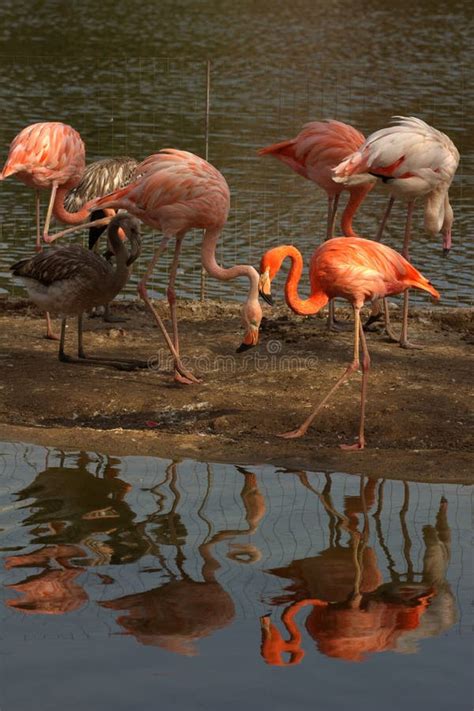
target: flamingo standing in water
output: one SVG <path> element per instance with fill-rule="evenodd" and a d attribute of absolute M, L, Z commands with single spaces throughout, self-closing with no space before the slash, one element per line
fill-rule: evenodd
<path fill-rule="evenodd" d="M 262 311 L 258 299 L 259 274 L 253 267 L 248 265 L 238 265 L 231 268 L 222 268 L 216 263 L 215 254 L 217 241 L 226 222 L 230 205 L 230 193 L 226 180 L 216 168 L 203 159 L 189 152 L 173 149 L 165 149 L 144 160 L 136 169 L 137 178 L 127 186 L 110 194 L 87 203 L 77 214 L 82 220 L 93 210 L 106 208 L 125 209 L 153 228 L 163 231 L 163 237 L 151 260 L 138 288 L 140 295 L 152 313 L 163 335 L 174 360 L 175 380 L 186 384 L 200 381 L 184 367 L 180 358 L 176 306 L 175 282 L 182 242 L 185 235 L 191 228 L 201 228 L 205 230 L 201 251 L 202 265 L 210 275 L 224 281 L 244 276 L 249 280 L 250 286 L 247 299 L 242 310 L 242 319 L 245 330 L 245 337 L 237 352 L 243 351 L 257 344 Z M 173 340 L 169 335 L 147 292 L 147 284 L 158 259 L 174 236 L 176 240 L 174 256 L 171 268 L 167 293 L 173 328 Z M 66 230 L 45 238 L 47 242 L 51 242 L 70 231 Z"/>
<path fill-rule="evenodd" d="M 47 235 L 54 204 L 58 204 L 58 199 L 79 183 L 85 168 L 85 146 L 78 132 L 69 125 L 59 122 L 45 122 L 33 124 L 25 128 L 15 137 L 10 146 L 9 154 L 0 176 L 0 181 L 12 175 L 36 190 L 36 250 L 41 251 L 40 204 L 39 189 L 52 189 L 44 227 L 43 235 Z M 53 332 L 49 315 L 46 312 L 47 330 L 46 337 L 54 340 L 57 338 Z"/>
<path fill-rule="evenodd" d="M 416 199 L 424 198 L 424 228 L 432 235 L 442 232 L 444 255 L 448 254 L 452 244 L 451 231 L 453 220 L 453 211 L 449 201 L 448 191 L 458 166 L 460 156 L 458 150 L 448 136 L 416 117 L 393 117 L 396 124 L 372 133 L 359 148 L 336 166 L 333 171 L 333 180 L 346 186 L 362 184 L 368 185 L 382 182 L 389 188 L 390 198 L 376 237 L 380 241 L 395 198 L 400 198 L 408 202 L 407 214 L 402 255 L 409 260 L 409 248 L 413 210 Z M 402 331 L 399 341 L 401 347 L 408 348 L 418 347 L 408 341 L 407 329 L 409 296 L 405 290 Z M 385 317 L 389 334 L 394 340 L 398 340 L 390 331 L 387 305 L 385 301 Z"/>
<path fill-rule="evenodd" d="M 326 192 L 328 199 L 328 207 L 326 239 L 334 238 L 335 219 L 340 196 L 345 188 L 350 194 L 348 202 L 342 215 L 341 223 L 342 233 L 346 236 L 354 237 L 358 236 L 353 230 L 352 221 L 355 214 L 368 193 L 373 188 L 372 184 L 346 185 L 334 181 L 332 171 L 342 160 L 355 151 L 364 143 L 365 136 L 352 126 L 336 120 L 308 122 L 295 138 L 268 146 L 259 150 L 258 155 L 271 155 L 285 163 L 298 174 L 315 183 Z M 329 306 L 328 330 L 337 330 L 332 301 Z"/>
<path fill-rule="evenodd" d="M 352 304 L 355 319 L 353 359 L 337 382 L 312 413 L 297 430 L 280 435 L 285 438 L 296 438 L 304 435 L 315 418 L 334 392 L 359 368 L 359 343 L 363 346 L 360 424 L 358 441 L 353 445 L 341 445 L 345 449 L 363 449 L 365 445 L 364 428 L 366 393 L 370 358 L 360 319 L 360 311 L 365 301 L 400 293 L 412 287 L 426 291 L 438 300 L 439 293 L 405 258 L 387 246 L 370 240 L 351 237 L 342 237 L 329 240 L 318 247 L 313 254 L 310 264 L 311 296 L 303 301 L 298 295 L 298 287 L 303 267 L 303 260 L 299 251 L 293 246 L 282 246 L 271 249 L 263 256 L 261 264 L 260 294 L 271 304 L 271 282 L 287 256 L 292 260 L 285 287 L 286 302 L 294 312 L 303 315 L 314 314 L 327 304 L 330 298 L 343 297 Z"/>

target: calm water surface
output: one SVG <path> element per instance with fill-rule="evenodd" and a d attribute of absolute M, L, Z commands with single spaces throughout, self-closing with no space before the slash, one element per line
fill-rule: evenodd
<path fill-rule="evenodd" d="M 21 444 L 1 444 L 0 506 L 0 707 L 9 711 L 67 709 L 223 709 L 341 709 L 469 709 L 472 640 L 468 632 L 471 573 L 468 539 L 471 500 L 469 487 L 396 482 L 335 472 L 275 470 L 272 466 L 246 467 L 142 457 L 113 458 L 90 452 L 69 452 Z"/>
<path fill-rule="evenodd" d="M 472 203 L 473 145 L 469 27 L 466 2 L 430 0 L 383 3 L 373 0 L 338 2 L 323 0 L 266 1 L 134 0 L 30 3 L 25 0 L 3 0 L 0 10 L 0 93 L 2 120 L 0 127 L 0 163 L 5 159 L 11 139 L 23 126 L 38 120 L 63 120 L 77 127 L 86 142 L 89 160 L 126 153 L 141 159 L 163 147 L 173 146 L 204 154 L 206 59 L 212 59 L 209 159 L 225 174 L 232 191 L 232 211 L 219 248 L 219 260 L 228 266 L 240 261 L 257 264 L 265 248 L 290 240 L 301 248 L 307 259 L 325 232 L 326 196 L 275 160 L 256 158 L 256 148 L 296 134 L 304 122 L 331 117 L 353 123 L 366 134 L 387 124 L 393 114 L 418 115 L 449 134 L 462 153 L 462 161 L 451 191 L 456 221 L 453 234 L 454 247 L 448 260 L 441 257 L 441 241 L 423 234 L 421 208 L 416 215 L 412 259 L 427 274 L 442 293 L 443 305 L 470 305 L 472 255 L 467 247 L 474 216 Z M 7 267 L 17 258 L 32 251 L 34 225 L 32 192 L 11 178 L 0 188 L 0 290 L 13 290 Z M 200 234 L 188 235 L 181 265 L 180 294 L 193 298 L 199 294 L 200 266 L 197 258 Z M 356 226 L 365 236 L 373 236 L 387 199 L 382 190 L 372 192 L 359 214 Z M 399 204 L 387 231 L 387 243 L 400 249 L 405 209 Z M 246 287 L 209 280 L 207 295 L 241 298 Z M 126 292 L 131 296 L 157 236 L 147 232 L 145 253 Z M 164 294 L 168 259 L 164 259 L 153 283 L 155 297 Z"/>

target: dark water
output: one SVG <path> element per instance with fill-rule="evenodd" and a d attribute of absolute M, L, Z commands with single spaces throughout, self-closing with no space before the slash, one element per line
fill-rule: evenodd
<path fill-rule="evenodd" d="M 470 489 L 462 486 L 395 482 L 336 473 L 275 470 L 272 466 L 245 467 L 143 457 L 112 458 L 95 453 L 61 451 L 20 444 L 2 444 L 0 464 L 0 585 L 0 707 L 9 711 L 36 709 L 221 709 L 346 709 L 469 709 L 472 640 L 468 627 L 472 572 L 468 538 L 470 523 Z"/>
<path fill-rule="evenodd" d="M 472 164 L 473 142 L 469 53 L 469 26 L 466 3 L 435 0 L 408 2 L 301 0 L 275 2 L 163 0 L 83 2 L 4 0 L 0 8 L 0 96 L 3 113 L 0 128 L 0 162 L 6 157 L 10 141 L 22 127 L 34 121 L 59 119 L 74 124 L 86 141 L 89 160 L 126 153 L 141 158 L 163 147 L 173 146 L 204 154 L 206 60 L 212 60 L 209 158 L 226 175 L 232 191 L 232 211 L 219 248 L 219 259 L 228 266 L 240 261 L 257 264 L 266 247 L 292 240 L 308 257 L 325 232 L 326 196 L 274 160 L 256 158 L 256 148 L 296 134 L 305 121 L 334 117 L 354 124 L 367 134 L 387 124 L 393 114 L 418 115 L 450 135 L 463 157 L 451 191 L 455 214 L 454 245 L 449 261 L 442 258 L 440 240 L 423 235 L 421 208 L 416 216 L 412 258 L 441 291 L 443 305 L 469 305 L 473 254 L 468 251 L 469 228 L 473 221 L 472 192 Z M 34 226 L 33 193 L 11 178 L 0 189 L 0 289 L 11 291 L 8 264 L 32 250 Z M 200 267 L 197 257 L 200 235 L 187 236 L 181 267 L 180 294 L 189 297 L 199 294 Z M 359 214 L 356 226 L 365 236 L 372 236 L 387 200 L 382 191 L 372 192 Z M 246 286 L 209 281 L 207 295 L 242 298 Z M 400 249 L 405 209 L 399 205 L 387 232 L 387 243 Z M 156 236 L 148 235 L 145 252 L 127 294 L 134 294 L 137 274 L 142 274 Z M 163 294 L 168 260 L 164 261 L 153 283 L 156 295 Z"/>

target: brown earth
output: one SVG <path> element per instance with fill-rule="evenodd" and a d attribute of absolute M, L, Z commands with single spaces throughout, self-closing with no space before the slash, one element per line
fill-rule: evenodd
<path fill-rule="evenodd" d="M 189 365 L 204 378 L 201 385 L 181 386 L 172 381 L 169 358 L 156 328 L 140 303 L 114 304 L 114 312 L 128 319 L 125 323 L 109 325 L 96 318 L 86 320 L 85 348 L 90 354 L 150 359 L 151 368 L 126 373 L 100 364 L 90 367 L 58 362 L 57 344 L 43 339 L 44 323 L 39 314 L 23 300 L 6 299 L 0 303 L 0 356 L 1 360 L 0 439 L 4 441 L 25 441 L 62 448 L 94 450 L 117 455 L 146 455 L 239 463 L 270 463 L 291 468 L 356 472 L 388 477 L 434 481 L 469 482 L 471 453 L 469 418 L 470 353 L 472 346 L 472 310 L 435 308 L 412 312 L 409 337 L 425 346 L 423 350 L 407 351 L 387 342 L 386 336 L 374 333 L 367 336 L 373 362 L 369 381 L 366 434 L 368 447 L 362 452 L 342 452 L 337 445 L 353 441 L 357 431 L 360 375 L 343 385 L 305 437 L 298 440 L 283 440 L 276 435 L 298 426 L 351 360 L 352 332 L 327 334 L 323 316 L 302 318 L 292 315 L 285 306 L 266 310 L 259 347 L 241 355 L 234 352 L 241 339 L 238 304 L 225 302 L 181 303 L 179 307 L 181 350 L 189 359 Z M 75 323 L 71 320 L 68 336 L 68 352 L 75 352 Z M 350 311 L 342 309 L 337 313 L 348 319 Z M 158 307 L 166 317 L 165 304 L 159 303 Z"/>

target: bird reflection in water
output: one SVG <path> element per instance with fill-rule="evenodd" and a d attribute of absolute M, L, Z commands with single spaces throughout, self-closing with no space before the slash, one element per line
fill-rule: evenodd
<path fill-rule="evenodd" d="M 330 474 L 326 476 L 326 485 L 321 493 L 315 490 L 304 472 L 299 477 L 303 485 L 318 496 L 329 517 L 330 545 L 316 556 L 294 561 L 289 566 L 269 571 L 274 575 L 292 580 L 285 595 L 271 600 L 272 605 L 288 604 L 280 618 L 289 636 L 286 641 L 268 614 L 261 618 L 262 639 L 261 654 L 268 664 L 282 666 L 298 664 L 303 659 L 302 634 L 295 616 L 304 608 L 308 612 L 304 626 L 321 653 L 330 657 L 353 661 L 363 661 L 369 654 L 389 650 L 408 652 L 416 650 L 416 640 L 437 634 L 455 623 L 456 615 L 454 598 L 445 577 L 450 555 L 450 533 L 447 518 L 447 501 L 442 497 L 435 524 L 424 526 L 423 533 L 425 550 L 421 580 L 417 582 L 410 556 L 411 543 L 405 519 L 409 504 L 409 484 L 404 484 L 404 500 L 400 515 L 406 565 L 406 574 L 396 573 L 394 562 L 382 533 L 380 519 L 383 503 L 383 479 L 378 486 L 378 505 L 374 515 L 378 540 L 387 558 L 391 581 L 384 584 L 374 549 L 369 546 L 369 510 L 373 506 L 376 480 L 361 481 L 359 496 L 345 498 L 344 513 L 340 513 L 332 503 Z M 349 544 L 344 546 L 341 541 L 342 530 L 348 534 Z M 362 514 L 362 530 L 358 531 L 358 514 Z"/>
<path fill-rule="evenodd" d="M 32 552 L 6 557 L 5 564 L 6 569 L 29 568 L 44 568 L 41 572 L 5 587 L 20 593 L 22 597 L 6 601 L 9 607 L 22 612 L 44 614 L 60 614 L 77 610 L 88 600 L 88 596 L 77 580 L 88 567 L 128 561 L 140 555 L 144 548 L 132 525 L 135 515 L 124 500 L 130 486 L 118 478 L 120 460 L 110 457 L 97 461 L 84 452 L 77 455 L 75 466 L 65 469 L 61 460 L 59 466 L 52 466 L 46 461 L 44 470 L 37 475 L 33 482 L 17 493 L 18 501 L 28 500 L 26 506 L 31 512 L 22 523 L 31 529 L 31 545 L 39 544 L 43 547 Z M 96 470 L 95 474 L 90 471 L 93 466 Z"/>
<path fill-rule="evenodd" d="M 80 585 L 76 582 L 76 578 L 84 572 L 84 568 L 74 563 L 75 559 L 84 557 L 85 553 L 80 547 L 72 545 L 44 546 L 33 553 L 8 557 L 5 562 L 6 569 L 32 567 L 44 569 L 41 573 L 27 577 L 23 581 L 5 586 L 20 593 L 23 597 L 6 600 L 7 607 L 29 614 L 54 614 L 59 615 L 76 610 L 83 606 L 88 599 L 88 595 Z"/>
<path fill-rule="evenodd" d="M 167 471 L 167 481 L 174 497 L 173 505 L 169 514 L 159 514 L 162 535 L 168 543 L 173 542 L 176 552 L 174 561 L 179 574 L 174 573 L 159 551 L 159 547 L 153 551 L 160 561 L 162 567 L 167 573 L 169 581 L 153 589 L 100 603 L 104 608 L 126 612 L 117 618 L 117 622 L 129 634 L 133 635 L 141 644 L 157 646 L 179 654 L 189 656 L 197 654 L 196 642 L 229 625 L 235 617 L 235 607 L 231 597 L 216 578 L 220 565 L 213 554 L 213 549 L 219 542 L 255 532 L 265 512 L 264 498 L 258 490 L 255 474 L 240 467 L 237 469 L 244 475 L 244 485 L 240 495 L 246 512 L 247 528 L 220 531 L 211 535 L 212 527 L 204 515 L 205 503 L 210 490 L 212 472 L 208 465 L 208 492 L 197 514 L 208 524 L 209 534 L 197 550 L 202 562 L 201 570 L 202 580 L 196 582 L 184 569 L 185 558 L 182 549 L 185 540 L 179 537 L 180 526 L 177 511 L 180 495 L 177 483 L 176 465 L 172 464 Z M 230 549 L 228 557 L 243 564 L 252 563 L 260 559 L 260 551 L 251 544 L 234 544 Z"/>

